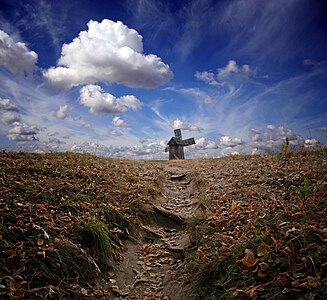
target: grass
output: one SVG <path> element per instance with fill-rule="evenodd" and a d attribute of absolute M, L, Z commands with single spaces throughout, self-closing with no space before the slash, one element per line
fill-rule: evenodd
<path fill-rule="evenodd" d="M 102 269 L 105 270 L 110 266 L 110 262 L 113 257 L 115 252 L 118 248 L 113 236 L 109 232 L 106 224 L 97 220 L 93 220 L 83 224 L 75 230 L 79 234 L 80 241 L 82 246 L 90 249 L 94 257 L 96 257 Z"/>
<path fill-rule="evenodd" d="M 274 155 L 237 156 L 216 159 L 170 162 L 150 162 L 100 158 L 87 154 L 56 153 L 50 154 L 0 153 L 0 268 L 0 298 L 51 299 L 75 299 L 92 298 L 92 292 L 99 285 L 106 289 L 105 284 L 99 281 L 122 250 L 122 241 L 152 217 L 151 205 L 156 197 L 165 191 L 166 176 L 162 166 L 166 164 L 192 171 L 188 176 L 192 183 L 184 185 L 190 190 L 190 197 L 201 204 L 197 214 L 188 222 L 186 230 L 191 236 L 191 249 L 185 256 L 184 269 L 180 268 L 179 272 L 190 273 L 190 288 L 195 299 L 243 299 L 251 288 L 267 284 L 255 290 L 252 299 L 277 299 L 300 298 L 300 293 L 282 294 L 283 288 L 292 289 L 297 282 L 291 282 L 286 286 L 279 286 L 278 275 L 287 273 L 305 283 L 307 278 L 320 276 L 319 286 L 310 288 L 301 288 L 302 296 L 311 299 L 315 295 L 316 299 L 327 297 L 326 280 L 326 199 L 327 191 L 326 158 L 327 150 L 294 152 L 289 149 L 278 158 Z M 260 261 L 252 267 L 247 267 L 242 264 L 245 249 L 250 249 Z M 268 276 L 263 278 L 258 277 L 259 263 L 268 263 Z M 267 244 L 268 249 L 264 256 L 258 258 L 256 250 L 261 243 Z M 41 231 L 36 233 L 32 230 L 36 225 L 41 226 L 50 236 L 45 241 Z M 306 267 L 297 273 L 293 268 L 304 262 Z"/>

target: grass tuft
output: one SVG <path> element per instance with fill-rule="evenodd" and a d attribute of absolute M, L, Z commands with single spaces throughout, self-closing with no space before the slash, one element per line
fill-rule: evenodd
<path fill-rule="evenodd" d="M 113 258 L 115 250 L 118 248 L 112 237 L 110 235 L 107 227 L 105 223 L 95 220 L 93 220 L 88 222 L 81 225 L 77 230 L 80 238 L 81 244 L 84 247 L 86 247 L 92 251 L 92 254 L 99 263 L 105 270 L 110 264 L 110 260 Z"/>

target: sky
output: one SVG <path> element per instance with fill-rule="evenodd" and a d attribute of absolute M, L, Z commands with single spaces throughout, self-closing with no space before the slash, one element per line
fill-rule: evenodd
<path fill-rule="evenodd" d="M 185 148 L 186 158 L 217 157 L 234 154 L 269 153 L 280 149 L 287 137 L 291 147 L 312 147 L 318 143 L 325 144 L 327 139 L 327 4 L 325 0 L 276 0 L 272 1 L 252 0 L 190 0 L 186 1 L 134 0 L 109 1 L 73 0 L 0 0 L 0 150 L 42 152 L 55 151 L 91 152 L 98 155 L 137 159 L 169 159 L 164 147 L 179 127 L 184 139 L 194 137 L 196 144 Z"/>

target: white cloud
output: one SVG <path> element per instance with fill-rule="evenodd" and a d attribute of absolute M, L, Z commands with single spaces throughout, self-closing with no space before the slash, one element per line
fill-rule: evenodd
<path fill-rule="evenodd" d="M 110 134 L 114 136 L 122 136 L 123 134 L 121 131 L 114 129 L 110 131 Z"/>
<path fill-rule="evenodd" d="M 315 61 L 310 59 L 306 59 L 304 60 L 303 61 L 303 65 L 315 65 L 318 63 Z"/>
<path fill-rule="evenodd" d="M 305 139 L 304 146 L 308 148 L 314 147 L 320 144 L 318 140 L 314 139 Z"/>
<path fill-rule="evenodd" d="M 219 68 L 218 71 L 218 76 L 221 77 L 222 77 L 231 73 L 238 73 L 239 71 L 239 67 L 237 65 L 236 61 L 232 60 L 230 60 L 224 68 Z"/>
<path fill-rule="evenodd" d="M 197 99 L 205 104 L 209 104 L 213 101 L 212 97 L 205 92 L 197 88 L 180 88 L 180 89 L 173 87 L 168 87 L 162 90 L 168 91 L 172 91 L 186 95 L 189 95 Z"/>
<path fill-rule="evenodd" d="M 234 147 L 238 145 L 240 145 L 242 144 L 242 140 L 238 138 L 232 138 L 228 136 L 222 136 L 219 141 L 219 145 L 229 147 Z"/>
<path fill-rule="evenodd" d="M 12 103 L 9 99 L 4 99 L 0 98 L 0 110 L 4 110 L 17 111 L 18 109 L 16 105 Z"/>
<path fill-rule="evenodd" d="M 36 141 L 38 140 L 37 136 L 36 136 L 39 131 L 39 129 L 35 126 L 30 126 L 26 124 L 18 122 L 14 122 L 9 130 L 7 135 L 10 140 L 15 141 L 21 142 L 24 141 Z"/>
<path fill-rule="evenodd" d="M 252 69 L 250 65 L 246 64 L 239 66 L 235 60 L 229 60 L 225 67 L 219 68 L 218 67 L 217 74 L 215 74 L 210 71 L 196 72 L 195 75 L 196 78 L 212 86 L 220 86 L 222 87 L 226 85 L 226 81 L 228 76 L 232 74 L 236 74 L 243 75 L 245 78 L 251 75 L 255 75 L 256 73 L 256 69 Z M 216 79 L 217 78 L 221 81 L 217 81 Z"/>
<path fill-rule="evenodd" d="M 63 105 L 59 107 L 58 111 L 56 111 L 54 115 L 55 115 L 56 118 L 61 119 L 65 119 L 67 116 L 67 114 L 70 109 L 68 105 Z"/>
<path fill-rule="evenodd" d="M 297 147 L 304 144 L 304 139 L 293 131 L 284 127 L 284 126 L 267 125 L 266 129 L 260 130 L 256 129 L 252 129 L 250 135 L 253 149 L 252 154 L 275 152 L 276 151 L 280 151 L 285 143 L 285 139 L 288 138 L 290 147 Z"/>
<path fill-rule="evenodd" d="M 128 125 L 124 120 L 120 119 L 121 118 L 117 116 L 112 119 L 112 124 L 117 127 L 123 127 Z"/>
<path fill-rule="evenodd" d="M 199 126 L 191 124 L 186 123 L 181 120 L 177 118 L 171 123 L 171 127 L 174 129 L 179 129 L 191 131 L 199 131 L 203 130 L 203 128 Z"/>
<path fill-rule="evenodd" d="M 142 159 L 168 159 L 168 154 L 164 152 L 165 146 L 167 145 L 162 145 L 162 143 L 152 143 L 133 146 L 128 147 L 126 146 L 104 146 L 104 145 L 85 142 L 86 143 L 72 145 L 71 152 L 88 152 L 95 153 L 98 155 L 109 157 L 125 158 Z"/>
<path fill-rule="evenodd" d="M 204 71 L 202 72 L 197 72 L 195 73 L 195 77 L 199 80 L 204 82 L 210 85 L 215 86 L 220 85 L 224 85 L 224 83 L 221 83 L 215 80 L 215 74 L 212 72 Z"/>
<path fill-rule="evenodd" d="M 319 130 L 323 131 L 327 131 L 327 127 L 323 127 L 319 128 Z"/>
<path fill-rule="evenodd" d="M 8 112 L 4 112 L 1 116 L 1 122 L 5 124 L 12 124 L 16 122 L 21 122 L 21 115 L 16 112 L 10 111 L 6 111 Z"/>
<path fill-rule="evenodd" d="M 80 103 L 90 108 L 90 112 L 94 114 L 107 113 L 121 113 L 125 112 L 130 108 L 133 110 L 138 110 L 142 107 L 142 103 L 133 95 L 129 95 L 118 98 L 109 93 L 105 93 L 101 87 L 97 85 L 87 85 L 80 89 Z"/>
<path fill-rule="evenodd" d="M 15 75 L 21 75 L 25 72 L 28 74 L 33 72 L 38 56 L 34 51 L 30 51 L 24 43 L 20 42 L 16 42 L 4 31 L 0 30 L 0 64 L 3 65 Z"/>
<path fill-rule="evenodd" d="M 216 141 L 211 140 L 204 138 L 206 137 L 202 137 L 198 139 L 195 139 L 195 145 L 192 145 L 191 147 L 198 150 L 205 149 L 217 149 L 219 145 L 218 144 Z"/>
<path fill-rule="evenodd" d="M 167 82 L 172 79 L 173 75 L 168 65 L 162 62 L 161 58 L 153 54 L 143 55 L 143 49 L 142 36 L 137 31 L 129 28 L 120 21 L 114 22 L 105 18 L 101 23 L 92 20 L 88 22 L 88 30 L 80 32 L 78 37 L 73 40 L 70 44 L 63 44 L 61 55 L 57 67 L 53 67 L 45 71 L 44 75 L 52 86 L 63 88 L 68 88 L 82 84 L 87 84 L 94 83 L 98 81 L 124 84 L 131 87 L 155 87 Z"/>

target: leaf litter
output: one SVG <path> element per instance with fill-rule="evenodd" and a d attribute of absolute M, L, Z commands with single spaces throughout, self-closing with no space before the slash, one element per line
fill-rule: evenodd
<path fill-rule="evenodd" d="M 327 257 L 326 242 L 327 238 L 326 213 L 327 165 L 326 148 L 316 151 L 307 151 L 269 155 L 237 156 L 214 159 L 175 161 L 137 161 L 101 158 L 87 154 L 58 153 L 48 154 L 0 153 L 0 236 L 0 296 L 5 299 L 70 299 L 78 297 L 88 299 L 255 299 L 327 299 L 326 283 Z"/>

